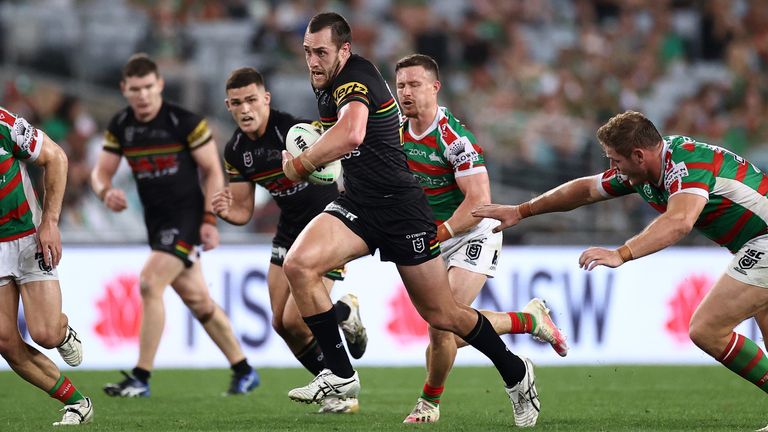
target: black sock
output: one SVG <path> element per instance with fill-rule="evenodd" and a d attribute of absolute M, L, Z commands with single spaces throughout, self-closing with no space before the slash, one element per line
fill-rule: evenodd
<path fill-rule="evenodd" d="M 315 376 L 319 374 L 326 366 L 323 353 L 316 339 L 314 338 L 297 354 L 294 355 L 306 369 Z"/>
<path fill-rule="evenodd" d="M 133 377 L 146 384 L 151 376 L 151 372 L 142 368 L 136 367 L 132 369 L 132 373 Z"/>
<path fill-rule="evenodd" d="M 477 323 L 471 332 L 466 337 L 462 337 L 466 342 L 476 348 L 490 359 L 493 363 L 502 377 L 507 387 L 511 387 L 520 382 L 523 378 L 525 374 L 525 364 L 521 359 L 510 351 L 494 330 L 492 325 L 481 312 L 476 311 L 478 315 L 478 319 Z"/>
<path fill-rule="evenodd" d="M 249 374 L 254 369 L 248 364 L 247 359 L 244 359 L 232 365 L 231 364 L 231 368 L 236 375 L 241 376 Z"/>
<path fill-rule="evenodd" d="M 350 308 L 347 304 L 340 301 L 337 301 L 334 305 L 334 309 L 336 317 L 336 323 L 340 323 L 348 318 L 351 312 Z"/>
<path fill-rule="evenodd" d="M 315 337 L 324 355 L 327 367 L 337 376 L 343 378 L 349 378 L 354 375 L 354 371 L 351 365 L 349 358 L 342 342 L 335 316 L 334 307 L 327 311 L 319 314 L 303 318 Z"/>

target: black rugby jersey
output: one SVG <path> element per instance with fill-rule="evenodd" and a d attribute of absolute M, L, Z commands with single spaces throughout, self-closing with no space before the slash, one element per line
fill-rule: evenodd
<path fill-rule="evenodd" d="M 306 182 L 294 182 L 286 177 L 283 172 L 281 151 L 286 149 L 285 138 L 291 126 L 298 123 L 311 123 L 311 121 L 298 119 L 287 113 L 271 109 L 264 135 L 253 141 L 238 128 L 226 145 L 224 150 L 225 168 L 231 182 L 242 182 L 249 181 L 264 187 L 271 195 L 281 210 L 280 223 L 289 225 L 282 228 L 300 231 L 310 220 L 324 209 L 326 205 L 335 199 L 339 193 L 335 183 L 328 185 L 317 185 Z"/>
<path fill-rule="evenodd" d="M 332 84 L 326 89 L 315 89 L 321 123 L 326 130 L 338 121 L 338 111 L 346 104 L 353 101 L 362 102 L 369 110 L 366 136 L 360 146 L 342 158 L 343 174 L 346 198 L 365 206 L 387 206 L 417 199 L 423 196 L 423 190 L 414 176 L 408 168 L 406 155 L 402 149 L 399 127 L 399 109 L 395 99 L 382 76 L 373 64 L 364 58 L 357 55 L 351 55 L 344 67 L 333 79 Z"/>
<path fill-rule="evenodd" d="M 145 123 L 138 121 L 130 107 L 123 109 L 112 118 L 108 126 L 103 149 L 126 157 L 136 181 L 140 198 L 146 213 L 155 210 L 170 210 L 184 208 L 204 208 L 204 196 L 201 189 L 197 165 L 192 156 L 191 151 L 209 142 L 213 137 L 205 119 L 174 104 L 164 102 L 155 119 Z"/>

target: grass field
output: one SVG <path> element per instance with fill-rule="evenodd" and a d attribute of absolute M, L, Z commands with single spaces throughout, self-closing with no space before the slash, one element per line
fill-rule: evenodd
<path fill-rule="evenodd" d="M 310 381 L 309 373 L 298 369 L 262 369 L 262 386 L 248 396 L 227 398 L 219 396 L 228 383 L 228 370 L 157 370 L 152 378 L 152 397 L 145 399 L 113 399 L 103 394 L 101 386 L 120 377 L 114 371 L 73 371 L 67 373 L 76 385 L 95 402 L 95 422 L 85 427 L 90 431 L 342 431 L 490 431 L 514 429 L 511 406 L 494 369 L 490 367 L 456 368 L 451 376 L 441 404 L 441 421 L 432 425 L 405 425 L 400 422 L 410 410 L 419 394 L 424 375 L 422 368 L 359 368 L 362 383 L 361 412 L 350 415 L 316 415 L 317 405 L 298 404 L 287 399 L 287 390 Z M 541 397 L 542 411 L 535 431 L 750 431 L 768 424 L 768 399 L 764 393 L 720 367 L 604 366 L 600 367 L 543 367 L 537 369 L 537 386 Z M 60 404 L 10 372 L 0 372 L 0 431 L 29 431 L 52 430 L 51 423 L 59 419 Z"/>

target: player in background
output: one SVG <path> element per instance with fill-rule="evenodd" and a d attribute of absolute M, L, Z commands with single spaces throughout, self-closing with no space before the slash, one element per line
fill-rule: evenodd
<path fill-rule="evenodd" d="M 128 207 L 124 191 L 113 186 L 111 181 L 124 155 L 130 165 L 144 210 L 144 215 L 151 252 L 141 271 L 140 282 L 143 310 L 138 361 L 131 374 L 123 372 L 125 379 L 118 383 L 105 385 L 104 390 L 108 395 L 129 397 L 150 396 L 149 380 L 163 330 L 165 320 L 163 294 L 166 286 L 171 285 L 230 363 L 233 375 L 227 394 L 240 394 L 249 392 L 259 384 L 259 376 L 248 363 L 234 334 L 227 316 L 211 297 L 200 267 L 197 245 L 201 243 L 204 251 L 218 246 L 217 220 L 209 204 L 214 193 L 225 186 L 216 146 L 205 119 L 178 106 L 162 100 L 164 82 L 155 63 L 143 53 L 131 57 L 123 69 L 121 90 L 129 105 L 114 116 L 109 124 L 103 149 L 91 176 L 92 189 L 110 210 L 118 212 Z M 199 177 L 198 170 L 202 173 L 202 191 Z"/>
<path fill-rule="evenodd" d="M 754 316 L 764 338 L 768 335 L 768 188 L 768 176 L 743 158 L 727 150 L 682 136 L 662 137 L 652 122 L 639 112 L 627 111 L 612 118 L 597 131 L 597 137 L 610 163 L 610 169 L 598 175 L 572 180 L 520 205 L 486 205 L 472 211 L 475 216 L 501 220 L 500 230 L 516 225 L 523 218 L 545 213 L 567 211 L 589 204 L 633 193 L 637 193 L 661 214 L 642 231 L 617 249 L 590 247 L 579 256 L 579 265 L 588 271 L 598 266 L 616 268 L 629 261 L 654 253 L 678 242 L 695 227 L 704 235 L 732 252 L 734 257 L 721 277 L 699 305 L 691 318 L 689 334 L 692 341 L 701 349 L 741 377 L 768 393 L 768 361 L 763 350 L 751 340 L 733 331 L 736 325 Z"/>
<path fill-rule="evenodd" d="M 400 60 L 395 67 L 397 96 L 402 112 L 406 119 L 402 126 L 403 148 L 408 158 L 408 164 L 423 188 L 435 217 L 442 256 L 448 269 L 448 277 L 455 300 L 470 306 L 489 277 L 494 277 L 502 244 L 502 234 L 492 230 L 499 223 L 492 219 L 477 219 L 469 213 L 476 206 L 490 203 L 490 187 L 482 148 L 478 145 L 474 136 L 447 108 L 438 105 L 438 93 L 441 87 L 438 65 L 431 57 L 421 54 L 413 54 Z M 430 344 L 427 349 L 427 378 L 416 406 L 405 419 L 404 423 L 437 422 L 440 415 L 439 404 L 446 380 L 455 360 L 458 346 L 463 346 L 452 333 L 429 327 Z M 497 333 L 529 333 L 551 345 L 559 355 L 565 356 L 568 349 L 565 338 L 549 317 L 549 311 L 541 299 L 533 299 L 519 312 L 509 312 L 503 321 L 493 323 Z"/>
<path fill-rule="evenodd" d="M 353 369 L 338 332 L 334 308 L 321 279 L 326 272 L 379 249 L 381 260 L 395 263 L 414 306 L 432 327 L 456 333 L 491 359 L 502 377 L 513 406 L 516 425 L 523 426 L 535 425 L 539 409 L 532 363 L 511 353 L 496 333 L 490 321 L 478 311 L 457 302 L 451 294 L 447 273 L 440 255 L 433 215 L 423 190 L 409 169 L 400 141 L 398 108 L 395 99 L 377 69 L 367 59 L 351 53 L 351 30 L 345 19 L 336 13 L 321 13 L 311 18 L 304 37 L 304 49 L 312 86 L 317 96 L 320 119 L 326 130 L 313 146 L 296 158 L 283 151 L 283 170 L 291 180 L 305 179 L 319 165 L 342 158 L 345 191 L 303 230 L 286 257 L 283 267 L 299 310 L 321 347 L 328 367 L 306 386 L 291 390 L 288 395 L 293 400 L 310 403 L 329 398 L 344 399 L 357 396 L 361 387 L 358 373 Z"/>
<path fill-rule="evenodd" d="M 25 380 L 65 404 L 63 419 L 52 425 L 74 425 L 92 422 L 93 408 L 90 398 L 84 397 L 50 359 L 22 339 L 18 327 L 19 298 L 22 302 L 29 335 L 35 343 L 47 349 L 56 348 L 69 366 L 78 366 L 83 360 L 82 346 L 77 334 L 68 324 L 68 318 L 62 311 L 62 296 L 56 268 L 62 256 L 61 238 L 58 225 L 67 176 L 67 158 L 63 150 L 43 132 L 30 125 L 26 120 L 0 108 L 0 175 L 2 180 L 0 202 L 0 212 L 3 216 L 0 226 L 0 353 L 14 371 Z M 30 162 L 44 169 L 43 186 L 43 205 L 41 209 L 25 165 Z"/>
<path fill-rule="evenodd" d="M 307 223 L 339 195 L 337 185 L 315 185 L 306 181 L 296 182 L 286 178 L 282 170 L 281 153 L 285 148 L 285 138 L 290 128 L 297 123 L 311 123 L 270 107 L 271 94 L 266 89 L 262 75 L 253 68 L 247 67 L 233 70 L 226 83 L 226 105 L 238 127 L 225 147 L 224 156 L 225 166 L 229 179 L 229 186 L 213 195 L 212 206 L 214 212 L 229 223 L 243 226 L 253 217 L 255 188 L 258 184 L 269 192 L 281 210 L 277 231 L 272 242 L 272 253 L 267 278 L 273 319 L 272 326 L 285 342 L 299 362 L 314 376 L 320 373 L 326 366 L 320 347 L 299 313 L 291 293 L 282 267 L 285 256 L 298 235 Z M 347 294 L 334 304 L 334 310 L 352 356 L 357 359 L 364 354 L 367 343 L 367 335 L 360 319 L 358 300 L 353 294 Z M 322 405 L 321 412 L 352 412 L 358 410 L 357 399 L 351 399 L 342 403 Z M 335 280 L 344 280 L 343 267 L 324 274 L 323 282 L 330 294 Z"/>

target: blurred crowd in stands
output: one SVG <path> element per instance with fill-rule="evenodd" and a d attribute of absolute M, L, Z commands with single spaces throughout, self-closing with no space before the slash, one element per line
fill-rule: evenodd
<path fill-rule="evenodd" d="M 681 134 L 734 150 L 764 168 L 768 168 L 768 111 L 765 106 L 768 89 L 768 3 L 763 0 L 352 0 L 341 1 L 189 0 L 45 0 L 30 2 L 0 0 L 0 29 L 7 43 L 0 44 L 0 78 L 4 80 L 0 103 L 37 124 L 66 149 L 70 159 L 70 175 L 64 220 L 69 232 L 116 231 L 126 233 L 123 224 L 139 223 L 138 201 L 134 202 L 135 216 L 106 216 L 88 188 L 88 172 L 100 148 L 102 131 L 111 114 L 123 104 L 118 89 L 120 67 L 131 53 L 142 50 L 155 57 L 168 83 L 166 97 L 210 117 L 221 147 L 234 129 L 223 104 L 223 84 L 229 71 L 245 64 L 262 70 L 273 93 L 273 106 L 299 115 L 316 116 L 316 106 L 305 71 L 302 40 L 307 20 L 319 10 L 334 10 L 344 15 L 353 27 L 353 51 L 373 60 L 394 89 L 394 63 L 403 56 L 416 51 L 434 56 L 441 68 L 441 99 L 476 135 L 486 151 L 496 201 L 513 203 L 567 180 L 604 169 L 607 165 L 593 133 L 609 117 L 628 108 L 644 112 L 660 127 L 662 134 Z M 522 233 L 560 231 L 590 239 L 594 232 L 618 233 L 619 240 L 654 216 L 638 201 L 627 201 L 523 226 Z M 252 232 L 273 231 L 277 211 L 262 194 Z M 512 240 L 535 242 L 546 238 L 510 233 Z M 614 209 L 636 208 L 632 218 L 618 217 Z M 130 174 L 122 176 L 128 186 Z"/>

